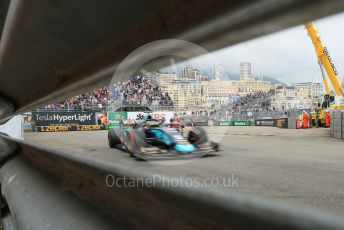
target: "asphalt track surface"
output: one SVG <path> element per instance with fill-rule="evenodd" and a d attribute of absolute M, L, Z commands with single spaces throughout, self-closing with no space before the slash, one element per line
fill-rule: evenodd
<path fill-rule="evenodd" d="M 329 129 L 319 128 L 304 130 L 293 130 L 265 127 L 215 127 L 206 129 L 210 139 L 220 142 L 223 151 L 213 155 L 199 159 L 187 160 L 151 161 L 140 161 L 130 157 L 127 153 L 116 149 L 109 149 L 107 142 L 107 131 L 45 133 L 25 133 L 25 140 L 28 141 L 75 154 L 82 154 L 86 157 L 90 157 L 109 162 L 118 162 L 129 167 L 134 167 L 153 172 L 157 177 L 170 176 L 178 177 L 190 181 L 187 185 L 215 187 L 221 189 L 243 193 L 305 207 L 309 207 L 338 215 L 344 216 L 344 141 L 331 138 L 329 134 Z"/>

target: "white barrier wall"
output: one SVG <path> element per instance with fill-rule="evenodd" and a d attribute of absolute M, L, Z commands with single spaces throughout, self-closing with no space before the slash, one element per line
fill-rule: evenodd
<path fill-rule="evenodd" d="M 10 136 L 10 137 L 23 140 L 24 139 L 22 123 L 21 115 L 19 115 L 12 118 L 4 124 L 0 125 L 0 132 L 4 133 Z"/>

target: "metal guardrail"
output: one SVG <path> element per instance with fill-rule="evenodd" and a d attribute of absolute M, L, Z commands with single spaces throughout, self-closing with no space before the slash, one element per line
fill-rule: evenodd
<path fill-rule="evenodd" d="M 164 182 L 158 182 L 152 187 L 136 187 L 132 188 L 118 187 L 108 187 L 105 182 L 108 174 L 115 177 L 140 178 L 152 178 L 156 175 L 134 168 L 128 168 L 119 163 L 102 161 L 78 154 L 72 154 L 43 148 L 39 146 L 18 141 L 2 137 L 1 148 L 9 149 L 7 153 L 2 152 L 1 157 L 5 156 L 10 157 L 9 153 L 21 154 L 11 158 L 1 158 L 7 162 L 0 171 L 0 178 L 3 190 L 11 210 L 16 210 L 12 215 L 19 229 L 104 229 L 123 228 L 142 228 L 143 223 L 146 229 L 168 227 L 173 228 L 181 227 L 195 229 L 256 229 L 258 225 L 268 229 L 343 229 L 344 223 L 341 219 L 322 213 L 310 210 L 293 208 L 289 206 L 256 198 L 233 192 L 224 192 L 216 190 L 187 187 L 173 187 L 167 188 L 163 186 Z M 78 196 L 77 200 L 72 196 Z"/>
<path fill-rule="evenodd" d="M 106 84 L 112 76 L 119 62 L 133 50 L 151 41 L 173 37 L 190 41 L 198 44 L 211 51 L 325 16 L 344 11 L 344 1 L 309 0 L 211 1 L 184 1 L 174 0 L 167 3 L 155 0 L 122 2 L 108 0 L 90 1 L 78 0 L 68 1 L 52 0 L 48 2 L 33 0 L 11 0 L 1 38 L 0 53 L 0 98 L 0 119 L 4 119 L 90 90 Z M 118 189 L 110 189 L 104 186 L 104 178 L 109 172 L 115 176 L 150 177 L 150 173 L 116 163 L 65 152 L 60 152 L 0 136 L 0 156 L 1 162 L 0 179 L 2 192 L 6 199 L 14 221 L 19 229 L 70 229 L 161 228 L 168 227 L 172 228 L 265 229 L 344 229 L 342 220 L 307 210 L 291 208 L 281 204 L 234 193 L 223 193 L 217 190 L 185 188 L 163 188 L 159 185 L 152 188 Z M 157 60 L 155 67 L 166 64 Z"/>

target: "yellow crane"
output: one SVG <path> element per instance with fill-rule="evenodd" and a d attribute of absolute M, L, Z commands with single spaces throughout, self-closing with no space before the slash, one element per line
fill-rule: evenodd
<path fill-rule="evenodd" d="M 312 22 L 304 24 L 309 36 L 311 39 L 314 46 L 320 68 L 322 75 L 326 94 L 324 97 L 324 101 L 330 101 L 326 107 L 333 109 L 344 109 L 344 91 L 339 79 L 338 73 L 329 53 L 326 47 L 323 46 L 317 31 Z M 327 78 L 325 74 L 324 68 L 326 72 L 332 86 L 335 95 L 331 95 L 331 90 Z M 324 107 L 322 103 L 321 107 Z"/>
<path fill-rule="evenodd" d="M 325 123 L 326 111 L 327 108 L 332 109 L 344 109 L 344 92 L 342 84 L 340 82 L 337 70 L 332 60 L 327 48 L 323 46 L 317 31 L 312 23 L 306 23 L 304 25 L 312 42 L 314 46 L 321 72 L 326 93 L 323 99 L 315 109 L 315 114 L 312 114 L 312 122 L 315 126 L 316 122 L 320 126 L 324 126 Z M 325 74 L 325 70 L 329 79 L 333 89 L 333 94 L 331 90 L 329 83 Z"/>

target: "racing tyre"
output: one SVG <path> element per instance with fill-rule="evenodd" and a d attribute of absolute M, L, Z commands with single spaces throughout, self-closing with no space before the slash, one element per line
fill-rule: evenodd
<path fill-rule="evenodd" d="M 134 149 L 136 145 L 135 140 L 135 135 L 134 131 L 129 131 L 127 134 L 126 144 L 127 148 L 128 151 L 127 151 L 130 156 L 133 157 L 134 157 Z"/>
<path fill-rule="evenodd" d="M 193 129 L 189 131 L 188 136 L 188 140 L 190 143 L 198 145 L 207 142 L 207 136 L 203 128 L 199 127 L 194 127 Z"/>
<path fill-rule="evenodd" d="M 137 151 L 137 148 L 143 147 L 147 147 L 151 146 L 147 144 L 145 140 L 145 136 L 141 133 L 138 131 L 134 129 L 134 130 L 129 131 L 128 134 L 127 142 L 128 150 L 129 155 L 132 157 L 134 156 L 134 152 Z"/>
<path fill-rule="evenodd" d="M 110 148 L 114 148 L 119 144 L 121 144 L 121 142 L 114 129 L 112 129 L 108 131 L 108 141 Z"/>
<path fill-rule="evenodd" d="M 210 144 L 214 151 L 215 150 L 216 151 L 220 151 L 219 144 L 215 142 L 211 141 Z"/>

